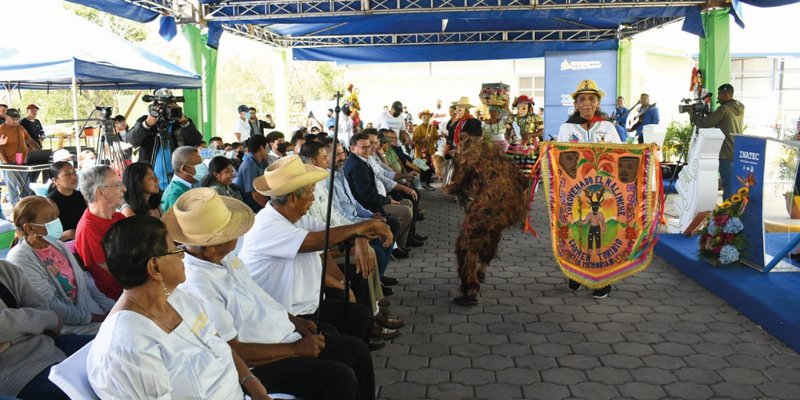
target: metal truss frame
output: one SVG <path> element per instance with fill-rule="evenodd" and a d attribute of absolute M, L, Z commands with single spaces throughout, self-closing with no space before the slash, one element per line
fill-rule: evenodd
<path fill-rule="evenodd" d="M 327 35 L 319 35 L 296 37 L 283 36 L 275 33 L 264 26 L 243 23 L 231 24 L 224 24 L 224 29 L 233 34 L 262 42 L 272 46 L 288 48 L 335 47 L 392 46 L 463 44 L 492 43 L 523 43 L 557 41 L 591 42 L 629 37 L 635 34 L 676 20 L 678 18 L 647 18 L 632 26 L 626 26 L 619 29 L 572 29 L 550 30 L 525 30 L 415 33 L 391 34 Z"/>
<path fill-rule="evenodd" d="M 441 12 L 530 10 L 597 8 L 697 6 L 706 5 L 707 0 L 265 0 L 231 1 L 224 0 L 217 3 L 203 5 L 203 12 L 205 20 L 227 21 L 234 22 L 250 20 L 261 20 L 283 18 L 325 16 L 347 16 Z M 170 0 L 125 0 L 133 2 L 167 2 Z"/>
<path fill-rule="evenodd" d="M 199 23 L 204 22 L 199 9 L 194 3 L 188 0 L 123 0 L 126 2 L 136 6 L 156 12 L 163 15 L 164 14 L 175 17 L 179 23 Z"/>

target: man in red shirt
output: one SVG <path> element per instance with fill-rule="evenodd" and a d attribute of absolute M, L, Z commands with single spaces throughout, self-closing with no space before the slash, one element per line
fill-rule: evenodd
<path fill-rule="evenodd" d="M 77 251 L 94 280 L 97 287 L 107 296 L 112 299 L 118 299 L 122 293 L 122 288 L 109 272 L 106 262 L 105 252 L 101 244 L 102 239 L 112 225 L 126 217 L 122 214 L 116 211 L 124 202 L 125 187 L 120 178 L 109 166 L 99 165 L 84 171 L 80 179 L 80 190 L 89 205 L 77 225 L 75 242 Z"/>

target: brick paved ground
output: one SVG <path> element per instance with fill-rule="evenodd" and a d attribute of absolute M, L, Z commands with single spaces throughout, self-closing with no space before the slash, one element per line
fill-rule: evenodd
<path fill-rule="evenodd" d="M 548 237 L 536 239 L 515 229 L 506 232 L 498 258 L 491 264 L 479 307 L 460 307 L 450 303 L 457 290 L 454 244 L 462 213 L 451 199 L 438 191 L 425 193 L 426 218 L 420 231 L 430 236 L 427 246 L 415 250 L 412 258 L 391 264 L 391 274 L 400 279 L 390 311 L 409 321 L 401 336 L 373 354 L 380 399 L 559 399 L 564 398 L 609 399 L 705 398 L 746 399 L 761 398 L 800 399 L 800 356 L 711 293 L 657 258 L 647 270 L 614 286 L 610 298 L 595 300 L 587 289 L 572 294 L 554 263 Z M 535 208 L 536 230 L 546 237 L 549 231 L 542 201 Z"/>

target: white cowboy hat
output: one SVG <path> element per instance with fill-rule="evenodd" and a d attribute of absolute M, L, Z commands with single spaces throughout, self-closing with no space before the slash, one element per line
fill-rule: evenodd
<path fill-rule="evenodd" d="M 175 241 L 189 245 L 210 246 L 221 244 L 237 239 L 245 234 L 253 225 L 255 216 L 250 207 L 241 201 L 228 196 L 221 196 L 212 188 L 197 188 L 184 193 L 163 217 L 162 220 Z"/>
<path fill-rule="evenodd" d="M 462 96 L 459 100 L 452 103 L 453 105 L 468 108 L 476 107 L 475 106 L 471 104 L 469 98 L 466 96 Z"/>
<path fill-rule="evenodd" d="M 258 177 L 253 180 L 253 185 L 256 191 L 263 195 L 268 197 L 285 195 L 296 191 L 301 188 L 315 183 L 329 176 L 329 173 L 323 169 L 308 164 L 304 164 L 298 155 L 289 156 L 283 157 L 271 164 L 265 171 L 263 175 Z"/>

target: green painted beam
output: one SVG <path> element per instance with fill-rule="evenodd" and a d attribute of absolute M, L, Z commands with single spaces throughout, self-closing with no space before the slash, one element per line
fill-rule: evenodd
<path fill-rule="evenodd" d="M 632 67 L 632 48 L 630 38 L 619 40 L 617 67 L 617 96 L 621 96 L 625 98 L 627 104 L 632 105 L 631 90 L 631 83 L 633 78 Z"/>
<path fill-rule="evenodd" d="M 727 8 L 704 10 L 702 16 L 703 25 L 705 32 L 705 38 L 700 38 L 699 45 L 699 62 L 700 68 L 704 75 L 704 86 L 709 92 L 714 94 L 714 101 L 712 101 L 712 108 L 716 108 L 716 93 L 719 86 L 726 83 L 731 83 L 730 24 L 730 19 Z"/>
<path fill-rule="evenodd" d="M 193 71 L 202 77 L 202 46 L 205 46 L 201 41 L 200 29 L 195 24 L 188 24 L 182 26 L 182 34 L 189 44 L 190 48 L 190 60 Z M 204 120 L 203 115 L 202 98 L 203 96 L 202 89 L 187 89 L 182 91 L 185 99 L 183 106 L 184 114 L 193 120 L 198 128 L 202 129 Z M 204 135 L 208 140 L 208 134 L 203 130 Z"/>

